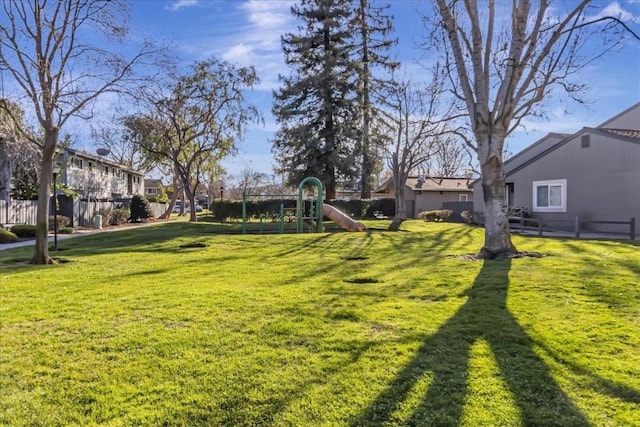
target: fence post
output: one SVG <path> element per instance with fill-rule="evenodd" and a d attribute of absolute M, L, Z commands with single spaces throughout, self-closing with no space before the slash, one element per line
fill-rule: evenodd
<path fill-rule="evenodd" d="M 630 220 L 630 240 L 635 240 L 635 234 L 636 229 L 635 224 L 635 217 L 632 217 Z"/>
<path fill-rule="evenodd" d="M 538 231 L 538 236 L 542 236 L 542 219 L 540 218 L 537 219 Z"/>
<path fill-rule="evenodd" d="M 579 238 L 580 236 L 580 225 L 579 218 L 577 215 L 575 218 L 575 226 L 574 224 L 575 230 L 575 238 Z"/>

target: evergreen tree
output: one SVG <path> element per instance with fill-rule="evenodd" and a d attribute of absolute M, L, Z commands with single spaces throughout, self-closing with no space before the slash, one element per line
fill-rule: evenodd
<path fill-rule="evenodd" d="M 358 62 L 358 97 L 359 125 L 360 131 L 358 149 L 361 163 L 360 174 L 361 198 L 370 198 L 373 184 L 372 179 L 376 166 L 380 162 L 379 145 L 383 138 L 375 133 L 375 127 L 371 125 L 372 119 L 379 114 L 375 102 L 381 95 L 389 84 L 387 79 L 376 77 L 372 72 L 372 68 L 377 67 L 387 71 L 392 71 L 400 65 L 389 57 L 389 50 L 397 43 L 397 39 L 390 39 L 389 36 L 393 29 L 391 16 L 384 14 L 390 4 L 377 7 L 372 5 L 371 0 L 358 0 L 351 23 L 356 40 L 354 44 L 355 51 L 354 55 Z"/>
<path fill-rule="evenodd" d="M 354 144 L 356 71 L 351 55 L 352 47 L 348 24 L 352 15 L 351 2 L 347 0 L 302 0 L 301 5 L 291 7 L 292 14 L 304 22 L 299 28 L 300 34 L 286 34 L 282 39 L 286 63 L 293 70 L 289 76 L 279 76 L 283 86 L 274 93 L 274 104 L 273 111 L 280 125 L 273 144 L 273 151 L 279 163 L 278 172 L 286 176 L 288 185 L 296 185 L 306 176 L 317 176 L 325 185 L 327 199 L 335 199 L 337 179 L 355 177 L 356 152 Z"/>

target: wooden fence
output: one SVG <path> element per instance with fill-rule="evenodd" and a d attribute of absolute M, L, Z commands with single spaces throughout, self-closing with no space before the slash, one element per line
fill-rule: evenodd
<path fill-rule="evenodd" d="M 10 201 L 0 200 L 0 225 L 13 224 L 36 224 L 37 201 L 25 200 L 14 200 L 10 199 Z"/>
<path fill-rule="evenodd" d="M 510 229 L 527 230 L 537 232 L 538 236 L 542 236 L 544 232 L 551 232 L 564 231 L 570 234 L 572 233 L 575 238 L 580 238 L 582 233 L 592 233 L 616 236 L 627 237 L 631 240 L 636 240 L 636 219 L 631 217 L 629 221 L 582 221 L 577 215 L 570 225 L 568 221 L 563 221 L 561 225 L 559 221 L 547 220 L 535 218 L 509 217 Z"/>
<path fill-rule="evenodd" d="M 460 214 L 465 211 L 472 213 L 473 211 L 473 201 L 454 201 L 452 202 L 442 202 L 442 209 L 445 209 L 453 211 L 453 213 L 449 220 L 454 221 L 460 222 L 467 221 Z"/>
<path fill-rule="evenodd" d="M 71 218 L 71 225 L 75 227 L 82 226 L 86 227 L 93 225 L 95 216 L 102 210 L 109 210 L 128 205 L 127 201 L 111 202 L 85 201 L 77 199 L 72 199 L 64 197 L 59 197 L 59 204 L 58 215 L 63 215 Z M 8 202 L 0 199 L 0 226 L 8 226 L 16 224 L 25 224 L 36 225 L 37 201 L 23 200 L 15 200 L 11 199 Z M 164 213 L 167 205 L 163 203 L 150 203 L 150 207 L 152 212 L 153 217 L 157 217 Z M 50 202 L 50 215 L 53 215 L 53 202 Z"/>

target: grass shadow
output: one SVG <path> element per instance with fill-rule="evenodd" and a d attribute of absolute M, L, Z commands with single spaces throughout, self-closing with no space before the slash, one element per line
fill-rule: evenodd
<path fill-rule="evenodd" d="M 413 359 L 400 371 L 396 377 L 360 415 L 352 424 L 353 426 L 374 425 L 384 425 L 391 422 L 395 412 L 402 407 L 420 378 L 431 374 L 432 379 L 425 394 L 404 425 L 459 425 L 462 420 L 469 375 L 470 353 L 472 345 L 479 339 L 484 339 L 490 346 L 500 371 L 500 377 L 507 386 L 519 410 L 522 425 L 588 425 L 588 421 L 555 381 L 548 367 L 534 350 L 535 343 L 522 328 L 506 306 L 511 260 L 499 261 L 485 261 L 471 288 L 466 291 L 467 302 L 434 334 L 425 340 Z"/>

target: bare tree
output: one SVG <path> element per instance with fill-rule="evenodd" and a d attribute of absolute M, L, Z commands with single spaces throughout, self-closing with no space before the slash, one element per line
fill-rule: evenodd
<path fill-rule="evenodd" d="M 429 23 L 436 18 L 435 27 L 443 32 L 433 32 L 438 38 L 432 47 L 444 47 L 447 56 L 452 87 L 456 97 L 464 103 L 475 141 L 469 145 L 478 157 L 486 212 L 484 245 L 479 254 L 480 258 L 498 258 L 507 257 L 517 253 L 510 236 L 505 198 L 505 176 L 503 166 L 503 150 L 506 137 L 517 127 L 523 118 L 540 113 L 541 103 L 548 98 L 553 87 L 561 87 L 573 98 L 579 101 L 583 86 L 570 80 L 575 73 L 616 45 L 622 35 L 619 19 L 600 18 L 590 22 L 586 12 L 591 1 L 557 2 L 553 8 L 549 0 L 515 0 L 496 6 L 495 0 L 489 0 L 480 7 L 476 0 L 436 0 L 437 10 L 435 17 L 425 17 L 425 22 Z M 605 38 L 601 34 L 613 35 L 600 45 L 601 50 L 588 56 L 586 49 L 590 37 Z M 592 24 L 597 22 L 600 27 L 595 32 Z"/>
<path fill-rule="evenodd" d="M 156 165 L 157 159 L 151 158 L 139 145 L 134 143 L 128 139 L 128 134 L 124 128 L 112 125 L 98 127 L 92 126 L 91 130 L 93 139 L 109 151 L 107 158 L 117 163 L 148 174 Z M 112 121 L 117 123 L 117 118 Z"/>
<path fill-rule="evenodd" d="M 390 91 L 388 101 L 392 111 L 386 114 L 386 122 L 391 125 L 392 141 L 387 147 L 387 153 L 388 165 L 392 171 L 395 190 L 395 206 L 396 210 L 394 222 L 399 223 L 407 218 L 405 198 L 405 185 L 409 175 L 423 165 L 442 148 L 443 138 L 447 133 L 447 121 L 450 117 L 451 106 L 443 110 L 442 93 L 442 84 L 436 68 L 433 80 L 427 88 L 422 90 L 417 89 L 415 83 L 405 82 L 398 82 Z"/>
<path fill-rule="evenodd" d="M 240 172 L 235 178 L 237 182 L 240 189 L 245 193 L 254 193 L 261 187 L 267 184 L 269 178 L 267 174 L 262 172 L 257 171 L 249 167 L 247 167 Z"/>
<path fill-rule="evenodd" d="M 436 177 L 456 177 L 464 175 L 467 172 L 471 158 L 468 147 L 464 141 L 457 132 L 442 134 L 437 138 L 436 149 L 432 156 L 420 168 L 422 171 L 422 175 Z"/>
<path fill-rule="evenodd" d="M 223 157 L 233 151 L 236 138 L 241 138 L 247 125 L 261 117 L 257 109 L 245 100 L 244 91 L 252 88 L 258 81 L 253 68 L 236 68 L 228 63 L 214 58 L 207 61 L 196 62 L 188 73 L 180 76 L 174 75 L 161 87 L 148 88 L 139 98 L 146 112 L 126 118 L 125 123 L 131 134 L 131 139 L 155 156 L 170 161 L 190 202 L 190 221 L 196 221 L 195 198 L 196 190 L 202 181 L 205 171 L 214 168 Z"/>
<path fill-rule="evenodd" d="M 123 42 L 127 36 L 126 20 L 126 3 L 122 0 L 102 1 L 80 0 L 51 1 L 43 0 L 4 0 L 2 4 L 3 19 L 0 24 L 0 67 L 7 69 L 29 104 L 43 132 L 43 141 L 33 140 L 40 145 L 42 151 L 36 232 L 36 241 L 31 262 L 35 264 L 45 264 L 53 262 L 49 256 L 47 244 L 49 205 L 54 159 L 61 129 L 72 116 L 90 117 L 92 107 L 97 98 L 106 92 L 119 90 L 132 79 L 135 67 L 157 52 L 151 45 L 145 44 L 133 55 L 126 57 L 100 46 L 114 46 L 114 42 Z M 127 45 L 127 51 L 131 51 L 133 45 Z M 158 62 L 150 61 L 148 65 Z"/>

